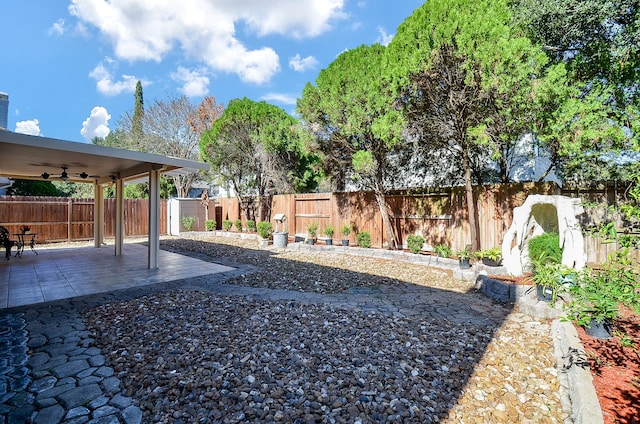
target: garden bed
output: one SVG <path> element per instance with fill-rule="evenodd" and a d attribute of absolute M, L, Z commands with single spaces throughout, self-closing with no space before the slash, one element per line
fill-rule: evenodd
<path fill-rule="evenodd" d="M 622 318 L 615 323 L 613 327 L 614 336 L 608 339 L 598 339 L 588 336 L 582 328 L 578 327 L 578 334 L 586 352 L 590 367 L 594 385 L 603 414 L 605 424 L 635 424 L 640 423 L 640 317 L 625 309 Z"/>

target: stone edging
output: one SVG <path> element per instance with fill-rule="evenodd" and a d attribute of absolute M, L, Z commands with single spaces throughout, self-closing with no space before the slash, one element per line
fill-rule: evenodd
<path fill-rule="evenodd" d="M 566 388 L 571 404 L 573 424 L 602 424 L 604 420 L 598 398 L 594 386 L 585 351 L 580 341 L 575 327 L 570 323 L 555 319 L 552 324 L 552 335 L 554 342 L 555 354 L 558 361 L 559 376 L 563 377 Z"/>

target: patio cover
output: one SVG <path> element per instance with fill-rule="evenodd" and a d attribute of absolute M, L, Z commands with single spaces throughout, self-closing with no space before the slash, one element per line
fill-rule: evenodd
<path fill-rule="evenodd" d="M 124 201 L 123 194 L 125 181 L 148 177 L 150 189 L 149 243 L 148 268 L 158 268 L 159 235 L 160 173 L 185 172 L 210 169 L 206 163 L 166 156 L 132 151 L 38 136 L 26 135 L 0 129 L 0 176 L 19 179 L 30 179 L 43 180 L 41 175 L 46 172 L 52 176 L 48 179 L 58 180 L 64 166 L 68 175 L 67 181 L 93 183 L 95 192 L 94 231 L 94 242 L 96 247 L 103 245 L 104 233 L 103 185 L 115 183 L 117 204 L 116 211 L 115 254 L 122 255 L 124 234 Z M 83 173 L 88 175 L 82 178 Z"/>

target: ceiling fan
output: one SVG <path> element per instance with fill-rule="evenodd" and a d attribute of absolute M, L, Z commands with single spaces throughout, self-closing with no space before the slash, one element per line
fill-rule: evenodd
<path fill-rule="evenodd" d="M 50 174 L 44 171 L 41 175 L 42 178 L 46 180 L 55 178 L 60 180 L 65 181 L 69 180 L 69 173 L 67 172 L 68 168 L 69 167 L 63 166 L 61 167 L 62 171 L 62 172 L 59 176 L 55 176 Z M 76 175 L 82 179 L 86 179 L 90 177 L 93 178 L 99 178 L 99 176 L 96 176 L 90 175 L 83 171 L 84 172 L 82 172 L 78 174 L 74 174 L 72 175 Z"/>

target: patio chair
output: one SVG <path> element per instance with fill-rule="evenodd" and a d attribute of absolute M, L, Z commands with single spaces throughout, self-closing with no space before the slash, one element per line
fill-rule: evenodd
<path fill-rule="evenodd" d="M 8 260 L 11 256 L 11 248 L 16 244 L 15 241 L 9 239 L 9 232 L 5 227 L 1 226 L 0 227 L 0 245 L 4 247 L 5 249 L 5 258 Z"/>

